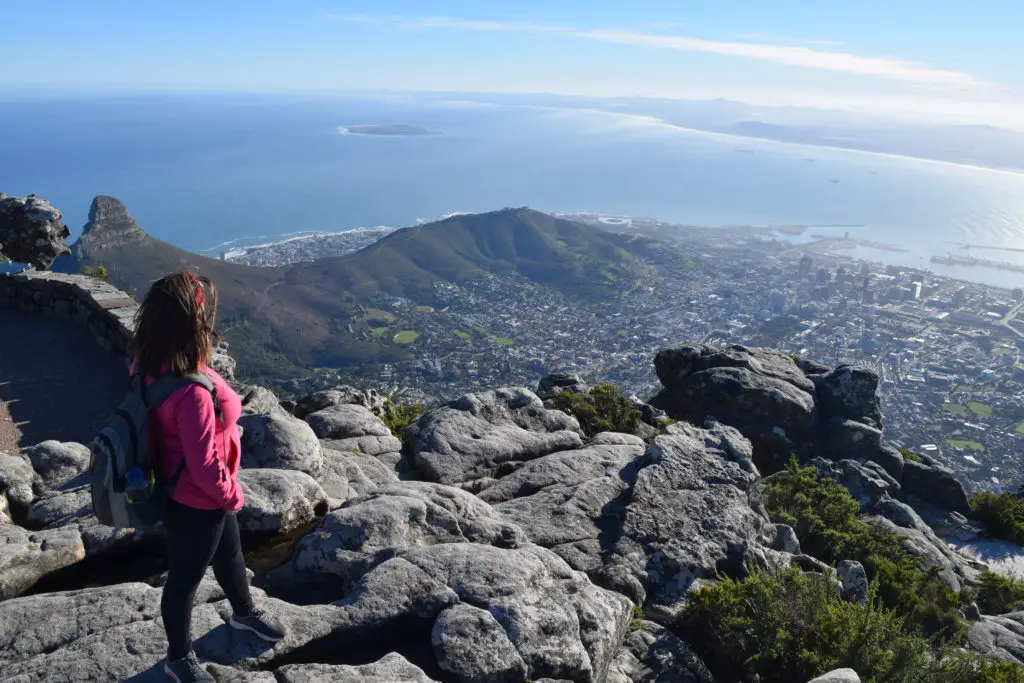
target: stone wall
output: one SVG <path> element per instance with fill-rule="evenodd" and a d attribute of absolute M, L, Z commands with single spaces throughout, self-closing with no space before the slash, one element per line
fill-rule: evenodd
<path fill-rule="evenodd" d="M 127 350 L 133 336 L 135 315 L 138 308 L 137 302 L 126 293 L 107 283 L 93 277 L 42 271 L 27 270 L 19 273 L 0 276 L 0 309 L 11 308 L 72 321 L 88 329 L 100 345 L 127 360 Z"/>
<path fill-rule="evenodd" d="M 128 350 L 134 335 L 134 321 L 139 305 L 130 295 L 103 281 L 93 277 L 44 271 L 26 270 L 12 274 L 0 274 L 0 309 L 11 308 L 72 321 L 88 329 L 100 345 L 129 362 Z M 223 343 L 215 350 L 211 366 L 227 380 L 234 381 L 236 361 L 227 354 L 228 345 Z"/>

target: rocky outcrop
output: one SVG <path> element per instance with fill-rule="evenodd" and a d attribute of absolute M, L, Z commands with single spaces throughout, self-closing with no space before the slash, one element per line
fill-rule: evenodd
<path fill-rule="evenodd" d="M 864 567 L 860 562 L 849 560 L 843 560 L 836 566 L 836 576 L 842 585 L 843 595 L 846 600 L 863 604 L 867 603 L 869 596 L 869 582 Z"/>
<path fill-rule="evenodd" d="M 999 616 L 985 616 L 971 626 L 967 634 L 967 641 L 970 649 L 993 659 L 1018 662 L 1024 664 L 1024 612 L 1019 611 Z"/>
<path fill-rule="evenodd" d="M 0 496 L 5 497 L 11 514 L 16 521 L 23 518 L 41 488 L 41 483 L 33 469 L 31 463 L 27 458 L 0 452 Z"/>
<path fill-rule="evenodd" d="M 648 621 L 643 621 L 628 634 L 607 678 L 607 683 L 714 683 L 714 678 L 705 665 L 687 644 L 661 625 Z"/>
<path fill-rule="evenodd" d="M 34 446 L 23 448 L 22 453 L 29 461 L 32 468 L 41 480 L 42 486 L 48 490 L 57 490 L 86 471 L 90 461 L 90 452 L 87 446 L 71 442 L 46 441 Z"/>
<path fill-rule="evenodd" d="M 926 502 L 941 508 L 949 509 L 964 514 L 969 514 L 971 510 L 967 495 L 963 486 L 955 477 L 952 472 L 944 468 L 927 465 L 923 463 L 909 461 L 904 466 L 903 485 L 904 493 L 918 497 Z"/>
<path fill-rule="evenodd" d="M 88 221 L 83 228 L 82 237 L 72 246 L 72 252 L 77 262 L 87 262 L 91 260 L 102 260 L 102 251 L 144 241 L 147 236 L 134 219 L 129 215 L 126 207 L 116 198 L 100 195 L 93 199 L 88 216 Z"/>
<path fill-rule="evenodd" d="M 818 677 L 808 683 L 861 683 L 861 679 L 853 669 L 845 668 L 835 670 Z"/>
<path fill-rule="evenodd" d="M 32 195 L 25 197 L 8 196 L 0 191 L 0 253 L 14 261 L 27 263 L 42 271 L 50 268 L 57 256 L 68 252 L 66 241 L 71 232 L 63 222 L 62 213 L 45 199 Z"/>
<path fill-rule="evenodd" d="M 468 394 L 445 406 L 429 413 L 409 426 L 406 437 L 417 469 L 426 479 L 446 484 L 455 484 L 494 474 L 499 466 L 505 463 L 528 461 L 556 451 L 578 448 L 582 445 L 581 431 L 575 419 L 559 411 L 545 409 L 539 398 L 527 389 L 501 389 L 475 394 Z"/>
<path fill-rule="evenodd" d="M 328 496 L 315 480 L 303 472 L 292 470 L 260 469 L 248 469 L 239 471 L 238 480 L 245 495 L 245 504 L 238 517 L 243 539 L 248 538 L 252 542 L 264 541 L 276 536 L 285 535 L 310 523 L 328 512 Z"/>
<path fill-rule="evenodd" d="M 76 530 L 60 529 L 33 532 L 11 524 L 0 524 L 0 601 L 19 596 L 46 576 L 85 559 L 85 550 L 82 539 Z"/>
<path fill-rule="evenodd" d="M 356 405 L 367 409 L 376 414 L 382 410 L 387 397 L 374 390 L 363 391 L 349 386 L 340 386 L 330 389 L 317 392 L 298 400 L 294 409 L 295 416 L 301 419 L 312 413 L 334 406 L 347 405 Z"/>
<path fill-rule="evenodd" d="M 573 373 L 557 372 L 546 375 L 539 381 L 536 394 L 542 401 L 547 401 L 553 399 L 555 395 L 566 391 L 574 393 L 586 393 L 589 389 L 586 383 L 577 375 Z"/>

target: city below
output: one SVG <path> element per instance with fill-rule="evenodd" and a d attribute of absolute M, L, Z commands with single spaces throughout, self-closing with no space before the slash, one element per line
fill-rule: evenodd
<path fill-rule="evenodd" d="M 466 391 L 504 385 L 534 385 L 541 374 L 555 370 L 573 372 L 590 382 L 610 382 L 642 400 L 650 397 L 657 385 L 651 361 L 658 348 L 687 341 L 776 347 L 791 355 L 830 364 L 857 364 L 879 373 L 886 435 L 901 447 L 938 458 L 978 487 L 998 489 L 1019 486 L 1024 440 L 1024 317 L 1024 293 L 936 275 L 930 271 L 857 260 L 841 252 L 857 245 L 886 250 L 889 245 L 811 234 L 810 241 L 794 245 L 789 238 L 805 234 L 803 226 L 704 228 L 674 225 L 650 219 L 575 214 L 564 216 L 609 230 L 654 237 L 664 245 L 668 263 L 614 299 L 584 301 L 516 275 L 484 278 L 463 284 L 437 283 L 435 295 L 445 306 L 426 306 L 382 294 L 364 310 L 371 336 L 386 337 L 407 347 L 411 360 L 341 369 L 317 369 L 309 379 L 281 381 L 279 388 L 287 394 L 299 394 L 341 383 L 397 390 L 419 400 L 448 399 Z M 369 246 L 389 231 L 379 228 L 291 240 L 222 256 L 252 266 L 276 266 L 352 252 Z"/>

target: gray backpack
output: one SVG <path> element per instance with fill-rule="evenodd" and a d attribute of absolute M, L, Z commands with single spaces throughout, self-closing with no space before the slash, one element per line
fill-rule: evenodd
<path fill-rule="evenodd" d="M 170 494 L 185 469 L 184 459 L 168 482 L 160 481 L 159 455 L 156 451 L 157 440 L 150 438 L 149 423 L 150 413 L 175 391 L 188 384 L 199 384 L 211 393 L 218 419 L 220 411 L 216 390 L 210 378 L 204 374 L 177 376 L 167 372 L 147 386 L 142 376 L 133 374 L 128 393 L 90 445 L 91 455 L 89 473 L 94 514 L 101 523 L 112 527 L 141 529 L 157 527 L 162 521 L 165 507 Z"/>

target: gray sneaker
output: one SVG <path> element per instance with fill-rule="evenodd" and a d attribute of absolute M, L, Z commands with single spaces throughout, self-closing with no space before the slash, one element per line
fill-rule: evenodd
<path fill-rule="evenodd" d="M 255 609 L 250 615 L 242 617 L 234 615 L 230 618 L 229 623 L 233 628 L 252 632 L 262 639 L 269 642 L 278 642 L 286 636 L 286 630 L 279 620 L 261 609 Z"/>
<path fill-rule="evenodd" d="M 176 660 L 165 660 L 164 670 L 168 677 L 177 683 L 215 683 L 215 680 L 200 663 L 194 652 L 190 652 L 187 656 Z"/>

